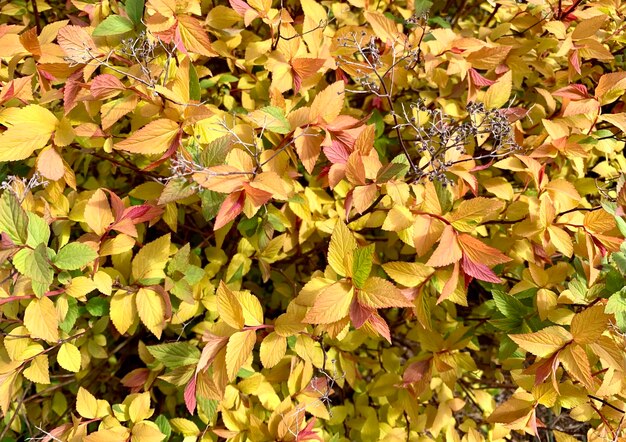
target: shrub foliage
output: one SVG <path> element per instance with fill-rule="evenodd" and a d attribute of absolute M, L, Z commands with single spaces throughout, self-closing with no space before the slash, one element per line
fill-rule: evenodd
<path fill-rule="evenodd" d="M 0 182 L 0 440 L 119 441 L 381 441 L 545 439 L 550 440 L 617 440 L 624 436 L 626 315 L 626 189 L 622 131 L 626 131 L 625 4 L 617 0 L 563 1 L 459 1 L 170 0 L 34 1 L 4 2 L 0 14 Z"/>

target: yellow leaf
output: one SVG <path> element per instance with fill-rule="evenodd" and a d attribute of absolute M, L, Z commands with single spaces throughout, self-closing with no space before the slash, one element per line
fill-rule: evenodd
<path fill-rule="evenodd" d="M 97 400 L 89 391 L 82 387 L 79 387 L 76 400 L 76 410 L 83 418 L 90 419 L 98 418 L 106 416 L 109 414 L 109 405 L 107 401 L 101 400 Z"/>
<path fill-rule="evenodd" d="M 420 285 L 434 273 L 434 269 L 421 263 L 413 262 L 390 262 L 382 265 L 382 266 L 385 271 L 394 281 L 407 287 L 415 287 Z"/>
<path fill-rule="evenodd" d="M 138 316 L 144 324 L 157 338 L 161 337 L 162 332 L 165 327 L 165 303 L 162 296 L 153 290 L 145 288 L 140 288 L 136 295 L 136 303 Z"/>
<path fill-rule="evenodd" d="M 174 430 L 180 433 L 184 436 L 198 436 L 201 432 L 195 423 L 187 419 L 181 418 L 173 418 L 169 421 Z"/>
<path fill-rule="evenodd" d="M 524 334 L 514 334 L 509 336 L 519 347 L 537 356 L 545 358 L 549 356 L 567 344 L 572 341 L 572 335 L 562 327 L 558 326 L 549 326 L 537 332 Z"/>
<path fill-rule="evenodd" d="M 604 313 L 604 305 L 595 305 L 575 315 L 573 319 L 572 319 L 570 331 L 573 336 L 574 341 L 581 345 L 595 343 L 608 327 L 609 316 Z"/>
<path fill-rule="evenodd" d="M 356 242 L 351 232 L 344 223 L 338 220 L 333 231 L 331 238 L 328 253 L 328 262 L 332 269 L 338 274 L 342 276 L 345 276 L 349 273 L 344 264 L 344 258 L 347 256 L 351 256 L 353 251 L 356 247 Z"/>
<path fill-rule="evenodd" d="M 228 380 L 231 381 L 235 379 L 239 370 L 249 357 L 256 341 L 256 333 L 252 330 L 244 330 L 246 331 L 236 332 L 230 337 L 226 347 L 226 364 Z"/>
<path fill-rule="evenodd" d="M 369 277 L 366 281 L 362 289 L 358 291 L 358 297 L 359 303 L 365 306 L 375 308 L 408 307 L 413 307 L 413 303 L 410 301 L 390 282 L 378 277 Z"/>
<path fill-rule="evenodd" d="M 218 55 L 213 49 L 207 33 L 203 27 L 200 21 L 188 15 L 177 15 L 178 21 L 178 29 L 184 46 L 188 51 L 209 57 L 213 57 Z"/>
<path fill-rule="evenodd" d="M 216 293 L 217 299 L 217 310 L 220 318 L 230 326 L 236 329 L 241 330 L 244 326 L 245 322 L 243 310 L 239 301 L 232 291 L 221 280 Z"/>
<path fill-rule="evenodd" d="M 288 337 L 296 334 L 306 328 L 306 324 L 302 323 L 306 313 L 306 307 L 298 305 L 294 303 L 290 303 L 287 309 L 287 312 L 280 315 L 275 322 L 275 332 L 281 336 Z"/>
<path fill-rule="evenodd" d="M 24 315 L 24 324 L 29 331 L 32 338 L 40 338 L 50 342 L 55 342 L 59 340 L 58 325 L 59 321 L 57 311 L 52 301 L 47 297 L 42 297 L 44 298 L 31 300 L 26 309 Z"/>
<path fill-rule="evenodd" d="M 101 257 L 120 254 L 127 251 L 131 250 L 134 246 L 136 242 L 134 238 L 126 234 L 121 233 L 112 238 L 110 238 L 103 242 L 100 248 L 99 254 Z"/>
<path fill-rule="evenodd" d="M 104 429 L 94 432 L 83 438 L 84 442 L 127 442 L 130 434 L 130 430 L 125 427 L 117 426 L 110 429 Z"/>
<path fill-rule="evenodd" d="M 591 369 L 587 355 L 584 349 L 578 345 L 569 345 L 564 350 L 559 353 L 559 360 L 567 372 L 576 380 L 580 382 L 589 390 L 593 387 L 593 379 L 591 373 Z"/>
<path fill-rule="evenodd" d="M 396 22 L 377 11 L 365 11 L 364 15 L 367 21 L 372 27 L 372 29 L 376 35 L 378 37 L 382 40 L 383 44 L 389 44 L 393 46 L 394 43 L 398 43 L 403 44 L 406 37 L 398 29 L 398 25 Z"/>
<path fill-rule="evenodd" d="M 287 344 L 286 338 L 281 336 L 274 332 L 270 332 L 262 342 L 260 348 L 260 358 L 264 368 L 270 368 L 276 365 L 283 357 L 285 355 Z"/>
<path fill-rule="evenodd" d="M 550 225 L 548 229 L 550 240 L 557 250 L 561 252 L 564 256 L 570 257 L 573 255 L 574 249 L 572 240 L 569 234 L 564 230 L 556 226 Z"/>
<path fill-rule="evenodd" d="M 45 146 L 58 125 L 58 121 L 54 114 L 45 108 L 38 105 L 29 105 L 22 108 L 13 113 L 7 118 L 0 121 L 0 123 L 9 127 L 0 136 L 0 161 L 16 161 L 28 158 L 35 150 L 43 148 Z"/>
<path fill-rule="evenodd" d="M 247 326 L 257 326 L 263 324 L 263 312 L 261 304 L 258 298 L 249 292 L 237 292 L 236 295 L 242 308 L 244 320 L 244 324 Z"/>
<path fill-rule="evenodd" d="M 49 365 L 48 356 L 44 354 L 36 356 L 31 362 L 29 366 L 23 371 L 25 377 L 33 382 L 40 384 L 50 384 Z"/>
<path fill-rule="evenodd" d="M 489 87 L 484 96 L 483 101 L 485 105 L 488 109 L 494 109 L 503 107 L 508 101 L 512 91 L 512 71 L 510 70 L 504 74 L 493 84 Z"/>
<path fill-rule="evenodd" d="M 326 288 L 319 293 L 316 298 L 313 307 L 307 313 L 303 320 L 304 323 L 319 324 L 329 324 L 340 320 L 348 316 L 351 302 L 354 294 L 352 285 L 344 280 L 331 285 Z"/>
<path fill-rule="evenodd" d="M 81 365 L 81 354 L 78 348 L 74 345 L 66 342 L 62 344 L 57 355 L 57 361 L 61 367 L 67 370 L 72 372 L 76 372 L 80 371 Z"/>
<path fill-rule="evenodd" d="M 132 429 L 131 442 L 160 442 L 164 440 L 166 436 L 162 434 L 158 427 L 155 423 L 148 421 L 144 421 L 138 423 L 134 425 Z"/>
<path fill-rule="evenodd" d="M 128 410 L 128 414 L 130 418 L 131 422 L 136 423 L 148 418 L 152 415 L 154 410 L 150 408 L 150 392 L 144 392 L 135 397 L 130 404 Z"/>
<path fill-rule="evenodd" d="M 310 120 L 315 123 L 319 120 L 326 123 L 332 123 L 339 115 L 344 105 L 345 93 L 344 89 L 345 83 L 342 81 L 338 81 L 327 87 L 321 92 L 316 95 L 310 110 Z"/>
<path fill-rule="evenodd" d="M 452 214 L 447 218 L 457 230 L 465 232 L 473 232 L 477 224 L 483 220 L 492 216 L 502 210 L 504 203 L 496 199 L 491 199 L 482 197 L 478 197 L 467 200 L 464 200 Z"/>
<path fill-rule="evenodd" d="M 102 189 L 97 189 L 88 201 L 85 207 L 84 214 L 84 218 L 89 227 L 99 236 L 103 235 L 107 227 L 113 223 L 114 219 L 106 193 Z"/>
<path fill-rule="evenodd" d="M 79 299 L 84 298 L 87 294 L 96 289 L 96 284 L 92 280 L 87 277 L 83 276 L 79 276 L 72 279 L 69 286 L 66 286 L 65 293 L 69 296 Z"/>
<path fill-rule="evenodd" d="M 411 226 L 414 221 L 414 217 L 410 210 L 406 206 L 400 205 L 396 205 L 390 209 L 384 222 L 382 228 L 384 230 L 398 232 L 407 228 Z"/>
<path fill-rule="evenodd" d="M 110 317 L 115 327 L 120 334 L 124 334 L 131 327 L 137 316 L 137 312 L 135 300 L 135 294 L 130 293 L 120 290 L 111 298 L 110 307 Z"/>
<path fill-rule="evenodd" d="M 154 279 L 160 280 L 165 277 L 164 269 L 170 253 L 170 234 L 167 234 L 143 246 L 132 261 L 132 275 L 135 281 Z"/>
<path fill-rule="evenodd" d="M 130 137 L 118 143 L 113 146 L 117 149 L 140 154 L 159 154 L 165 152 L 178 135 L 180 131 L 179 124 L 167 118 L 163 118 L 151 122 L 137 131 L 134 131 Z"/>

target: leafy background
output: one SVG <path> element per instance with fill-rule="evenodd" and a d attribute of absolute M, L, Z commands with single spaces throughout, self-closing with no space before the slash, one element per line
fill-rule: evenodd
<path fill-rule="evenodd" d="M 0 440 L 175 441 L 373 441 L 620 440 L 624 437 L 626 297 L 626 200 L 624 147 L 626 74 L 623 70 L 626 5 L 618 1 L 416 1 L 126 0 L 51 2 L 33 0 L 4 2 L 0 9 L 0 182 L 0 387 Z"/>

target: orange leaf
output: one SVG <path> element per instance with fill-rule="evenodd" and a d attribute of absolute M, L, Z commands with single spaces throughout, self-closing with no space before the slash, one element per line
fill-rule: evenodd
<path fill-rule="evenodd" d="M 213 49 L 207 33 L 200 21 L 188 15 L 178 15 L 178 21 L 177 34 L 179 34 L 185 49 L 190 52 L 195 53 L 209 57 L 213 57 L 218 55 Z"/>
<path fill-rule="evenodd" d="M 179 124 L 167 118 L 163 118 L 151 122 L 134 133 L 126 139 L 114 145 L 115 149 L 123 150 L 135 153 L 146 154 L 157 154 L 165 152 L 170 146 L 177 136 L 180 130 Z"/>
<path fill-rule="evenodd" d="M 436 267 L 442 267 L 451 264 L 460 260 L 462 256 L 462 250 L 457 239 L 457 235 L 452 226 L 446 225 L 437 248 L 431 256 L 426 264 L 427 266 Z"/>
<path fill-rule="evenodd" d="M 228 195 L 220 207 L 215 221 L 214 230 L 217 230 L 224 226 L 237 217 L 242 212 L 245 199 L 245 194 L 242 190 Z"/>
<path fill-rule="evenodd" d="M 321 92 L 317 94 L 311 106 L 310 113 L 310 119 L 314 122 L 321 120 L 320 123 L 332 123 L 339 115 L 344 105 L 345 93 L 344 88 L 346 84 L 342 81 L 338 81 L 327 87 Z"/>

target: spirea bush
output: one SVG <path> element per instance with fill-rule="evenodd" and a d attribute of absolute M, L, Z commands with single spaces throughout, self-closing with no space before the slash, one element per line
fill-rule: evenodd
<path fill-rule="evenodd" d="M 22 0 L 1 3 L 0 21 L 0 440 L 121 442 L 198 441 L 500 441 L 504 440 L 617 441 L 626 438 L 626 200 L 624 142 L 626 127 L 626 4 L 617 0 L 562 1 L 286 0 L 117 0 L 85 1 Z"/>

